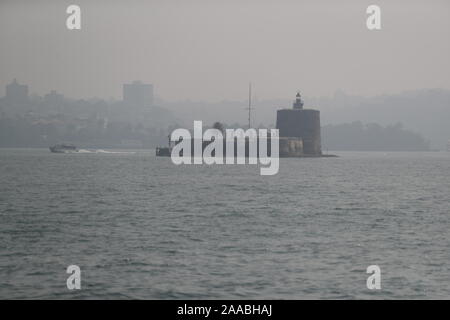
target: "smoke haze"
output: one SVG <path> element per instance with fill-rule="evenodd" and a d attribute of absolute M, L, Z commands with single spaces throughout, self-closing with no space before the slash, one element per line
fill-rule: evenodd
<path fill-rule="evenodd" d="M 187 100 L 219 101 L 225 99 L 246 99 L 248 81 L 253 81 L 255 97 L 262 99 L 287 98 L 299 89 L 311 96 L 329 96 L 339 89 L 354 95 L 373 95 L 428 88 L 450 89 L 450 44 L 447 39 L 450 28 L 450 4 L 446 1 L 376 1 L 382 12 L 382 30 L 370 32 L 366 27 L 366 8 L 374 1 L 277 1 L 273 0 L 205 1 L 201 0 L 183 1 L 80 1 L 75 2 L 81 7 L 82 30 L 70 31 L 65 28 L 66 8 L 74 1 L 2 1 L 0 5 L 0 36 L 2 47 L 0 58 L 0 94 L 4 92 L 4 86 L 14 78 L 29 85 L 31 92 L 42 94 L 54 89 L 71 98 L 121 98 L 121 87 L 123 83 L 138 79 L 155 85 L 155 94 L 168 101 Z"/>

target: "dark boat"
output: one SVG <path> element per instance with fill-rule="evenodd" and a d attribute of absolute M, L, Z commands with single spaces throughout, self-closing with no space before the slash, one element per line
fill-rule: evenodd
<path fill-rule="evenodd" d="M 171 147 L 157 147 L 156 150 L 156 156 L 163 157 L 170 157 L 171 155 Z"/>
<path fill-rule="evenodd" d="M 168 137 L 168 146 L 166 147 L 157 147 L 156 150 L 156 156 L 161 157 L 169 157 L 171 156 L 172 148 L 171 144 L 170 135 Z"/>
<path fill-rule="evenodd" d="M 57 144 L 53 146 L 51 146 L 49 147 L 50 151 L 54 153 L 69 153 L 78 152 L 78 150 L 76 146 L 71 144 Z"/>

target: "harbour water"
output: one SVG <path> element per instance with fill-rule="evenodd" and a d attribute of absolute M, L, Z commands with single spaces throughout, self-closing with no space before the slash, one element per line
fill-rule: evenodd
<path fill-rule="evenodd" d="M 157 158 L 154 151 L 113 151 L 52 154 L 46 149 L 0 149 L 0 298 L 105 299 L 347 299 L 450 298 L 450 152 L 419 153 L 335 152 L 340 158 L 280 159 L 279 173 L 274 176 L 261 176 L 256 165 L 174 166 L 169 158 Z M 66 267 L 73 264 L 81 267 L 81 290 L 68 291 Z M 377 264 L 381 269 L 381 290 L 368 290 L 366 267 Z"/>

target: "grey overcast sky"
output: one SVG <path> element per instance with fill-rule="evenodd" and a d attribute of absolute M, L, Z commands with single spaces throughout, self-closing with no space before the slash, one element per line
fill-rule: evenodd
<path fill-rule="evenodd" d="M 255 96 L 261 99 L 272 98 L 290 98 L 298 88 L 308 96 L 332 95 L 337 89 L 352 94 L 371 95 L 423 88 L 450 88 L 450 0 L 369 0 L 292 1 L 282 0 L 229 0 L 79 1 L 16 1 L 0 1 L 0 94 L 4 95 L 4 86 L 14 78 L 29 85 L 32 93 L 44 94 L 54 89 L 72 98 L 121 98 L 122 84 L 136 79 L 155 84 L 155 94 L 166 100 L 193 100 L 216 101 L 226 99 L 245 100 L 247 93 L 247 85 L 250 80 L 254 83 Z M 82 11 L 82 29 L 77 31 L 66 30 L 66 7 L 71 4 L 79 4 Z M 369 31 L 366 27 L 366 7 L 374 3 L 381 7 L 382 31 Z"/>

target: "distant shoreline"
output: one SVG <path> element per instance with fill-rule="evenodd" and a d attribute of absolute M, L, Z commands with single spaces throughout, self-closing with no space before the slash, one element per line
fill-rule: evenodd
<path fill-rule="evenodd" d="M 340 156 L 331 153 L 338 153 L 342 152 L 347 153 L 450 153 L 449 151 L 442 149 L 444 150 L 433 149 L 435 150 L 328 150 L 327 153 L 320 155 L 305 155 L 301 158 L 312 158 L 317 157 L 321 158 L 334 157 L 338 157 Z M 156 147 L 149 148 L 117 147 L 83 147 L 83 146 L 79 149 L 94 150 L 127 150 L 150 151 L 155 151 Z M 0 150 L 3 149 L 39 149 L 48 150 L 48 146 L 0 146 Z M 282 158 L 296 158 L 294 157 L 279 157 Z"/>

